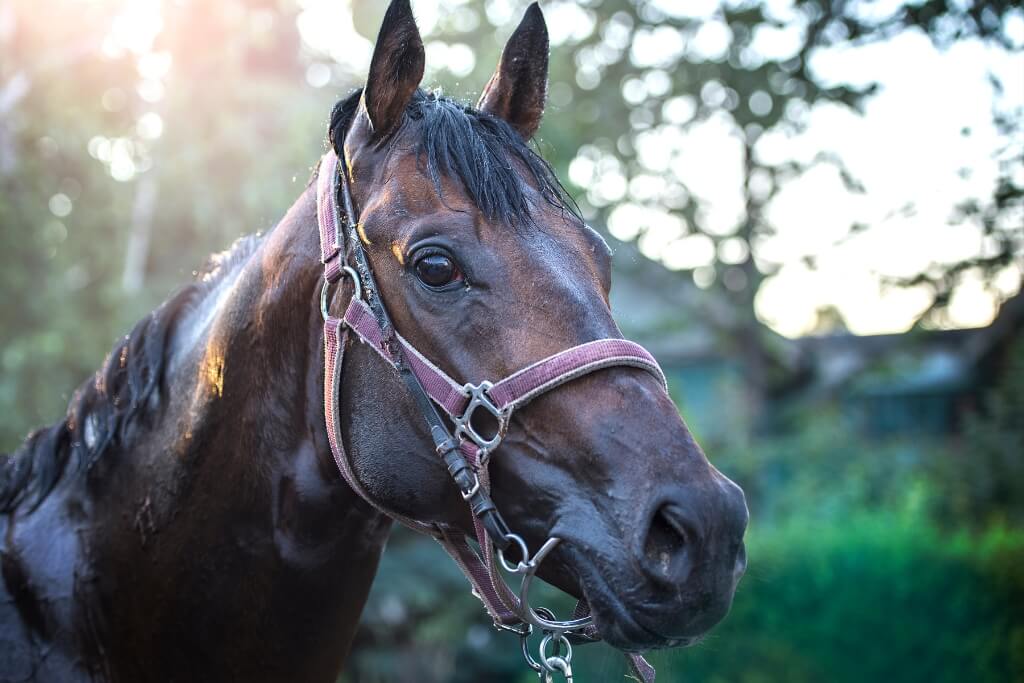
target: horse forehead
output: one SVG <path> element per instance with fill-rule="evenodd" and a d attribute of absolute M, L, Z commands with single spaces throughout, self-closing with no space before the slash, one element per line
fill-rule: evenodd
<path fill-rule="evenodd" d="M 417 218 L 425 218 L 439 229 L 457 232 L 472 230 L 477 240 L 499 246 L 509 255 L 527 258 L 538 266 L 542 263 L 564 270 L 566 256 L 588 246 L 590 241 L 583 236 L 589 229 L 573 221 L 567 212 L 551 205 L 532 184 L 523 180 L 523 189 L 527 200 L 533 207 L 533 224 L 514 227 L 498 219 L 488 219 L 469 197 L 459 181 L 442 174 L 435 180 L 426 173 L 425 164 L 414 145 L 396 145 L 378 167 L 371 201 L 367 204 L 367 231 L 372 232 L 386 232 L 389 240 L 400 244 L 412 234 L 421 223 Z"/>
<path fill-rule="evenodd" d="M 416 153 L 411 150 L 392 154 L 381 164 L 375 178 L 368 209 L 383 210 L 383 214 L 406 218 L 424 215 L 433 215 L 446 212 L 479 213 L 458 183 L 445 176 L 439 177 L 440 193 L 434 180 L 428 176 Z"/>

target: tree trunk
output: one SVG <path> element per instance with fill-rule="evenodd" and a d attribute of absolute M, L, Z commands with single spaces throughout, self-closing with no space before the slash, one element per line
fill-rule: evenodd
<path fill-rule="evenodd" d="M 152 221 L 158 197 L 158 185 L 154 171 L 142 174 L 136 185 L 136 190 L 132 210 L 130 229 L 126 251 L 122 281 L 123 290 L 127 293 L 136 293 L 144 286 L 146 265 L 148 258 Z"/>

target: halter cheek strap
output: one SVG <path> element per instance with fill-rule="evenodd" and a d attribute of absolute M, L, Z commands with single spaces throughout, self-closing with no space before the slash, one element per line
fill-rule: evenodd
<path fill-rule="evenodd" d="M 547 680 L 557 670 L 571 679 L 571 649 L 566 634 L 589 640 L 600 639 L 586 604 L 581 601 L 571 621 L 557 621 L 547 609 L 529 607 L 528 590 L 541 561 L 560 541 L 552 537 L 532 558 L 523 539 L 510 531 L 490 497 L 487 461 L 504 436 L 512 413 L 537 396 L 584 375 L 612 366 L 630 366 L 652 373 L 665 387 L 665 377 L 654 358 L 641 345 L 622 339 L 599 339 L 556 353 L 495 382 L 459 383 L 440 369 L 395 330 L 379 295 L 365 251 L 355 231 L 355 219 L 345 165 L 332 150 L 321 161 L 317 182 L 317 209 L 324 277 L 320 303 L 324 319 L 325 367 L 324 397 L 326 426 L 333 457 L 345 482 L 374 508 L 409 528 L 434 537 L 462 570 L 498 628 L 516 631 L 523 638 L 526 661 Z M 416 520 L 389 509 L 368 495 L 355 475 L 341 441 L 339 404 L 342 361 L 350 331 L 398 371 L 428 425 L 436 450 L 473 513 L 474 530 L 479 551 L 474 549 L 459 528 Z M 328 314 L 328 289 L 347 275 L 353 282 L 353 293 L 341 319 Z M 524 639 L 536 626 L 545 632 L 539 663 L 527 652 Z M 635 676 L 645 683 L 654 681 L 654 669 L 639 655 L 628 656 Z M 493 434 L 481 434 L 472 419 L 479 409 L 491 414 L 498 427 Z M 503 581 L 500 568 L 523 577 L 518 595 Z M 544 649 L 553 642 L 557 650 L 563 643 L 569 653 L 549 658 Z M 521 558 L 513 566 L 502 553 L 514 546 Z M 442 411 L 456 428 L 452 434 L 438 410 Z M 343 224 L 338 198 L 343 199 L 347 226 Z M 345 264 L 346 245 L 355 267 Z"/>

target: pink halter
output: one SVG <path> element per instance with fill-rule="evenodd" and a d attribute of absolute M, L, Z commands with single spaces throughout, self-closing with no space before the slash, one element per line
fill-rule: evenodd
<path fill-rule="evenodd" d="M 551 537 L 532 558 L 522 538 L 509 531 L 489 496 L 488 460 L 505 435 L 512 413 L 537 396 L 584 375 L 612 366 L 632 366 L 653 373 L 665 387 L 665 377 L 654 358 L 641 345 L 622 339 L 599 339 L 556 353 L 495 382 L 460 383 L 444 373 L 391 327 L 361 243 L 354 231 L 355 215 L 344 167 L 333 150 L 321 160 L 317 182 L 317 209 L 324 277 L 320 303 L 324 319 L 325 359 L 325 417 L 330 446 L 341 475 L 354 491 L 382 513 L 416 531 L 430 535 L 440 543 L 464 573 L 498 628 L 514 631 L 522 636 L 528 664 L 544 676 L 557 670 L 571 678 L 571 650 L 566 634 L 593 641 L 599 637 L 585 602 L 578 605 L 572 621 L 556 621 L 549 610 L 530 608 L 528 601 L 529 586 L 541 561 L 560 541 Z M 353 472 L 340 438 L 338 403 L 342 362 L 350 331 L 405 376 L 406 384 L 424 395 L 420 407 L 426 417 L 439 454 L 471 508 L 479 551 L 474 550 L 461 530 L 449 526 L 415 520 L 385 508 L 367 494 Z M 354 292 L 341 319 L 328 314 L 328 289 L 347 275 L 353 280 Z M 546 632 L 539 663 L 528 654 L 524 641 L 535 626 Z M 499 425 L 494 434 L 480 434 L 472 421 L 477 409 L 487 411 Z M 654 682 L 654 670 L 640 655 L 629 655 L 634 674 L 646 683 Z M 339 188 L 345 203 L 349 250 L 359 271 L 345 264 L 344 236 L 338 202 Z M 518 596 L 505 582 L 498 567 L 523 577 Z M 511 545 L 517 546 L 522 559 L 513 566 L 501 553 Z M 431 402 L 443 411 L 456 427 L 450 435 Z M 547 657 L 546 646 L 567 647 L 569 655 Z M 364 287 L 371 303 L 364 300 Z"/>

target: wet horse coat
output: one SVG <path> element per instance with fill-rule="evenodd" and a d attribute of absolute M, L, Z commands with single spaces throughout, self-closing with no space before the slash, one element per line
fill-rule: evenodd
<path fill-rule="evenodd" d="M 0 681 L 335 680 L 343 664 L 391 522 L 344 485 L 333 461 L 323 420 L 323 326 L 318 303 L 322 282 L 314 187 L 310 185 L 267 237 L 246 239 L 212 264 L 210 271 L 139 323 L 72 400 L 65 419 L 34 434 L 0 468 Z M 396 327 L 454 378 L 499 377 L 568 346 L 619 334 L 608 312 L 609 254 L 599 237 L 580 223 L 557 191 L 557 181 L 524 142 L 537 130 L 546 86 L 547 38 L 539 10 L 530 8 L 476 109 L 417 91 L 424 51 L 407 2 L 395 0 L 384 20 L 365 91 L 341 104 L 345 127 L 332 126 L 332 140 L 352 163 L 353 195 L 362 215 L 359 231 Z M 517 413 L 492 473 L 494 502 L 534 549 L 553 533 L 564 539 L 542 568 L 542 577 L 590 603 L 601 635 L 618 648 L 637 650 L 691 643 L 724 616 L 743 567 L 742 537 L 747 518 L 742 493 L 707 462 L 653 376 L 621 367 L 591 375 L 544 396 Z M 472 522 L 400 381 L 371 350 L 354 343 L 346 355 L 340 390 L 341 432 L 355 475 L 371 496 L 403 514 L 472 531 Z M 351 292 L 337 292 L 336 310 Z M 452 280 L 435 287 L 438 271 Z"/>

